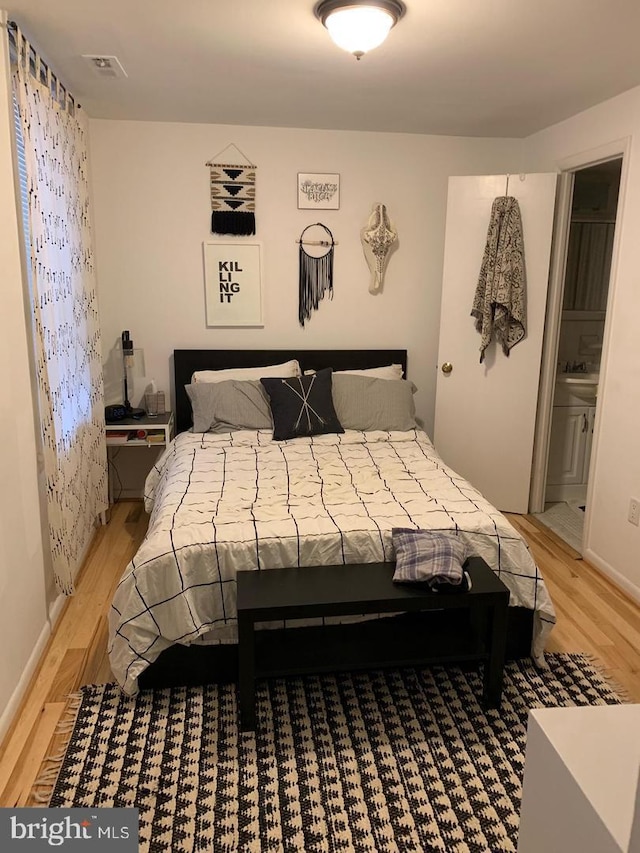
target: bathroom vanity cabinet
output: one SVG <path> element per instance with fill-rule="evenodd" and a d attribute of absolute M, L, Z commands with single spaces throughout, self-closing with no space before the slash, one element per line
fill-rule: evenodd
<path fill-rule="evenodd" d="M 556 406 L 553 411 L 552 432 L 552 439 L 550 447 L 547 485 L 559 487 L 586 485 L 588 478 L 589 465 L 595 415 L 595 406 Z M 569 489 L 555 497 L 548 494 L 547 500 L 556 500 L 579 499 L 578 495 L 573 495 Z"/>
<path fill-rule="evenodd" d="M 596 409 L 596 401 L 599 377 L 594 373 L 559 374 L 556 382 L 550 442 L 546 497 L 546 501 L 586 500 L 586 494 Z"/>

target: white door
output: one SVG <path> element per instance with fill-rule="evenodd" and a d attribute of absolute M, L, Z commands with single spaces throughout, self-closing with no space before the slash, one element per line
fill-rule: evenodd
<path fill-rule="evenodd" d="M 507 176 L 450 177 L 449 182 L 445 245 L 434 437 L 434 442 L 444 461 L 471 482 L 500 510 L 526 514 L 528 508 L 538 390 L 541 361 L 557 178 L 555 174 L 510 175 L 508 192 L 519 200 L 522 217 L 527 285 L 527 317 L 525 338 L 512 349 L 508 358 L 494 341 L 486 351 L 484 363 L 480 364 L 480 335 L 470 314 L 485 246 L 492 204 L 496 197 L 505 194 Z M 453 365 L 450 373 L 444 374 L 441 366 L 446 363 Z"/>

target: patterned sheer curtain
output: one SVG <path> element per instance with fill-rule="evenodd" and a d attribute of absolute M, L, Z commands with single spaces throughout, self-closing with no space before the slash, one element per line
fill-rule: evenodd
<path fill-rule="evenodd" d="M 10 31 L 13 91 L 19 120 L 17 126 L 19 157 L 23 152 L 22 175 L 26 249 L 31 301 L 38 395 L 47 493 L 48 526 L 56 585 L 65 595 L 73 593 L 73 578 L 94 530 L 97 517 L 107 508 L 107 469 L 104 423 L 101 347 L 90 213 L 86 128 L 81 111 L 16 27 Z"/>

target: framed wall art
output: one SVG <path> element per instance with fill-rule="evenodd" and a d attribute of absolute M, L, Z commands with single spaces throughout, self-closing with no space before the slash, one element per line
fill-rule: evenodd
<path fill-rule="evenodd" d="M 246 326 L 259 327 L 263 326 L 263 313 L 261 279 L 261 244 L 214 243 L 207 242 L 203 244 L 204 258 L 206 321 L 206 327 L 241 327 Z"/>
<path fill-rule="evenodd" d="M 340 209 L 340 174 L 298 173 L 298 209 Z"/>

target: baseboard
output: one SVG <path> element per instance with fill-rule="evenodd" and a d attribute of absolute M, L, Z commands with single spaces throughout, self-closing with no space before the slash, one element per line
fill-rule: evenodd
<path fill-rule="evenodd" d="M 143 492 L 138 488 L 124 488 L 119 490 L 116 498 L 114 498 L 114 502 L 120 501 L 131 500 L 143 500 Z"/>
<path fill-rule="evenodd" d="M 61 615 L 63 607 L 67 601 L 67 596 L 59 593 L 56 598 L 49 607 L 48 615 L 51 631 L 53 632 Z"/>
<path fill-rule="evenodd" d="M 561 485 L 547 486 L 545 494 L 545 503 L 562 502 L 570 502 L 579 501 L 586 504 L 587 488 L 587 483 L 574 485 Z"/>
<path fill-rule="evenodd" d="M 51 624 L 48 620 L 44 625 L 20 678 L 0 718 L 0 744 L 5 737 L 11 725 L 28 688 L 31 684 L 31 680 L 40 662 L 43 653 L 52 632 Z"/>
<path fill-rule="evenodd" d="M 2 743 L 12 723 L 26 692 L 31 685 L 31 681 L 40 663 L 48 642 L 61 616 L 68 597 L 59 593 L 48 608 L 47 621 L 43 627 L 22 673 L 21 677 L 0 717 L 0 743 Z M 95 531 L 87 543 L 82 553 L 75 576 L 83 565 L 95 536 Z"/>
<path fill-rule="evenodd" d="M 583 556 L 586 560 L 603 574 L 617 587 L 634 601 L 640 605 L 640 588 L 633 584 L 623 575 L 611 566 L 590 549 L 586 549 Z"/>

